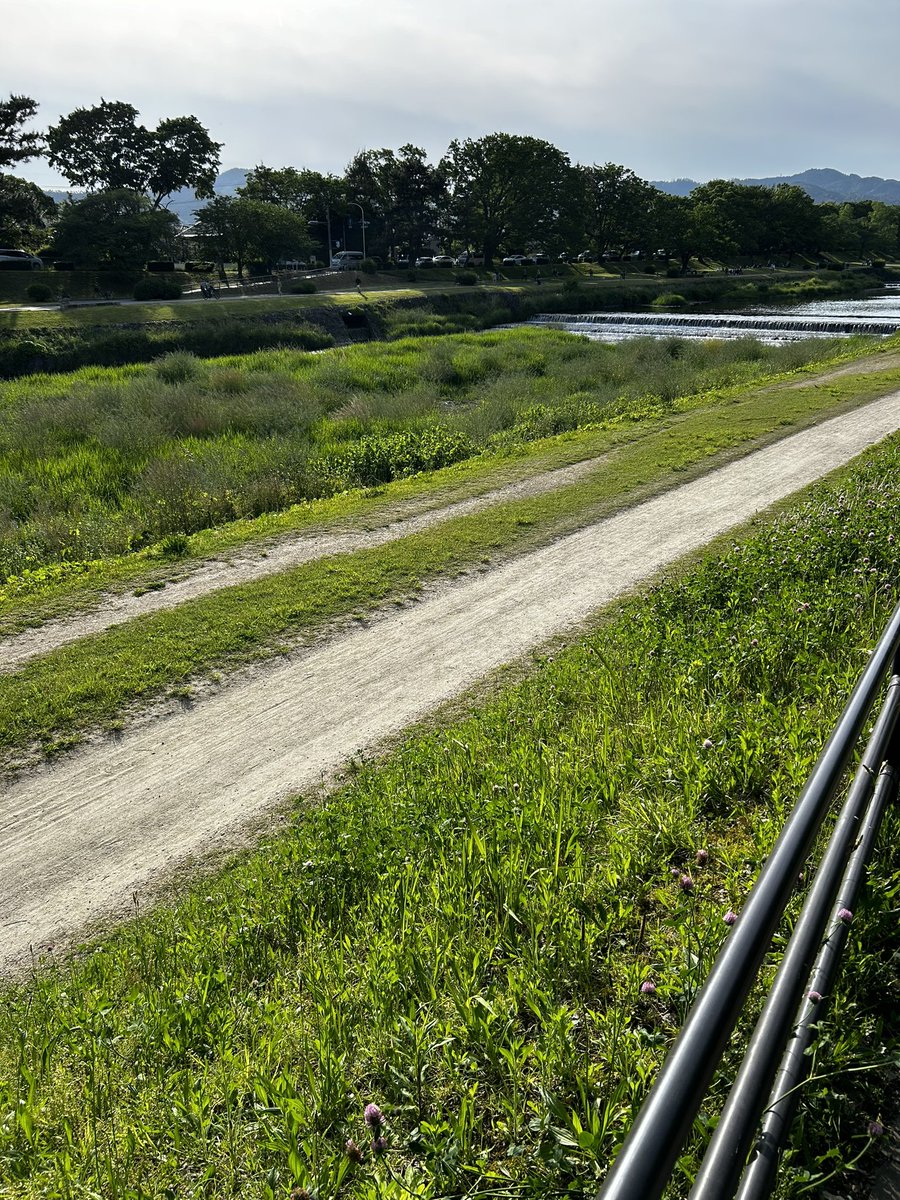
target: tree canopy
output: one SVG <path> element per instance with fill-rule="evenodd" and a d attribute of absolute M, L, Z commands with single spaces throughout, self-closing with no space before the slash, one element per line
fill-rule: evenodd
<path fill-rule="evenodd" d="M 47 131 L 47 161 L 73 185 L 91 191 L 125 190 L 147 194 L 156 209 L 169 196 L 182 188 L 192 187 L 201 197 L 212 196 L 222 144 L 214 142 L 195 116 L 170 118 L 161 122 L 154 131 L 137 123 L 138 110 L 127 102 L 101 100 L 100 104 L 90 108 L 78 108 Z"/>
<path fill-rule="evenodd" d="M 0 174 L 0 246 L 37 250 L 46 242 L 49 230 L 57 211 L 57 204 L 35 184 L 10 174 Z"/>
<path fill-rule="evenodd" d="M 0 168 L 4 168 L 40 155 L 43 151 L 44 140 L 41 134 L 34 131 L 25 131 L 23 126 L 36 115 L 38 105 L 32 98 L 20 95 L 10 95 L 8 99 L 0 101 Z"/>
<path fill-rule="evenodd" d="M 142 268 L 148 259 L 172 256 L 173 241 L 178 227 L 178 218 L 168 210 L 154 208 L 150 199 L 141 193 L 125 189 L 111 189 L 59 207 L 59 217 L 53 239 L 53 250 L 60 259 L 71 261 L 79 268 Z"/>
<path fill-rule="evenodd" d="M 257 261 L 271 265 L 280 259 L 297 257 L 308 253 L 310 246 L 306 222 L 301 215 L 277 204 L 245 197 L 223 197 L 219 196 L 198 212 L 195 227 L 208 253 L 219 262 L 234 261 L 241 277 L 248 262 Z"/>

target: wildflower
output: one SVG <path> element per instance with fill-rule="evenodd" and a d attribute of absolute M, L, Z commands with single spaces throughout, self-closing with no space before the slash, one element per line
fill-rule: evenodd
<path fill-rule="evenodd" d="M 345 1147 L 345 1154 L 350 1160 L 356 1163 L 361 1163 L 363 1159 L 362 1151 L 352 1138 L 347 1140 Z"/>
<path fill-rule="evenodd" d="M 730 926 L 734 925 L 737 919 L 737 913 L 732 910 L 728 910 L 723 916 L 723 920 L 726 925 Z"/>
<path fill-rule="evenodd" d="M 709 852 L 705 848 L 701 848 L 696 853 L 696 861 L 699 866 L 704 866 L 708 863 L 709 857 Z"/>
<path fill-rule="evenodd" d="M 755 648 L 758 647 L 759 643 L 758 639 L 754 637 L 755 638 L 752 638 L 750 642 L 750 646 Z"/>
<path fill-rule="evenodd" d="M 807 994 L 807 998 L 813 1003 L 819 1003 L 823 998 L 822 994 L 815 990 L 810 990 Z"/>
<path fill-rule="evenodd" d="M 798 605 L 798 612 L 804 612 L 808 611 L 810 606 L 808 602 L 800 602 Z"/>
<path fill-rule="evenodd" d="M 383 1135 L 379 1135 L 372 1139 L 371 1146 L 372 1150 L 375 1155 L 379 1156 L 385 1153 L 387 1149 L 387 1142 Z"/>
<path fill-rule="evenodd" d="M 679 885 L 682 890 L 686 892 L 691 892 L 694 887 L 694 882 L 692 878 L 689 874 L 683 874 L 680 879 Z"/>
<path fill-rule="evenodd" d="M 382 1112 L 378 1106 L 374 1103 L 370 1103 L 365 1107 L 364 1114 L 364 1120 L 367 1126 L 374 1131 L 379 1131 L 384 1123 L 384 1117 Z"/>
<path fill-rule="evenodd" d="M 714 743 L 710 738 L 706 738 L 701 745 L 704 750 L 709 750 L 714 747 Z"/>
<path fill-rule="evenodd" d="M 308 1190 L 300 1186 L 295 1186 L 290 1193 L 290 1200 L 309 1200 L 309 1195 Z"/>
<path fill-rule="evenodd" d="M 641 985 L 640 991 L 642 995 L 653 995 L 657 990 L 655 982 L 651 979 L 646 979 Z"/>
<path fill-rule="evenodd" d="M 868 1136 L 874 1138 L 882 1136 L 884 1133 L 884 1127 L 880 1122 L 873 1120 L 868 1122 L 867 1129 Z"/>
<path fill-rule="evenodd" d="M 849 924 L 852 922 L 854 915 L 851 910 L 842 907 L 837 914 L 838 919 L 845 924 Z"/>

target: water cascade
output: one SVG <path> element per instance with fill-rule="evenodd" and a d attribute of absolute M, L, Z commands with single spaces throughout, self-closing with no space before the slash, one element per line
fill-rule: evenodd
<path fill-rule="evenodd" d="M 853 336 L 886 337 L 900 331 L 900 316 L 873 318 L 740 314 L 710 314 L 604 312 L 581 314 L 539 314 L 529 320 L 529 324 L 560 328 L 599 340 L 616 341 L 640 336 L 659 337 L 725 338 L 754 337 L 767 342 L 793 341 L 811 337 L 844 337 Z"/>

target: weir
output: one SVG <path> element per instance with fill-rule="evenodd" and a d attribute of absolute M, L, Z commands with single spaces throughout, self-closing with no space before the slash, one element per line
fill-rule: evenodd
<path fill-rule="evenodd" d="M 529 324 L 563 327 L 572 331 L 601 337 L 604 331 L 621 336 L 717 336 L 746 336 L 769 337 L 780 340 L 817 336 L 847 337 L 852 335 L 886 337 L 900 331 L 900 317 L 868 318 L 741 314 L 692 314 L 613 312 L 599 312 L 582 314 L 539 314 L 529 320 Z"/>

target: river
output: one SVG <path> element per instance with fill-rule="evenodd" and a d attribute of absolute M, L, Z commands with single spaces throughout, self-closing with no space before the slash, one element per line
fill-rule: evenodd
<path fill-rule="evenodd" d="M 871 297 L 840 300 L 822 300 L 787 306 L 756 306 L 739 310 L 708 312 L 657 309 L 639 312 L 601 312 L 578 314 L 539 314 L 529 320 L 528 324 L 567 330 L 597 341 L 617 342 L 637 337 L 671 338 L 730 339 L 752 337 L 769 344 L 781 344 L 804 339 L 861 336 L 883 338 L 900 331 L 900 288 L 895 287 Z"/>

